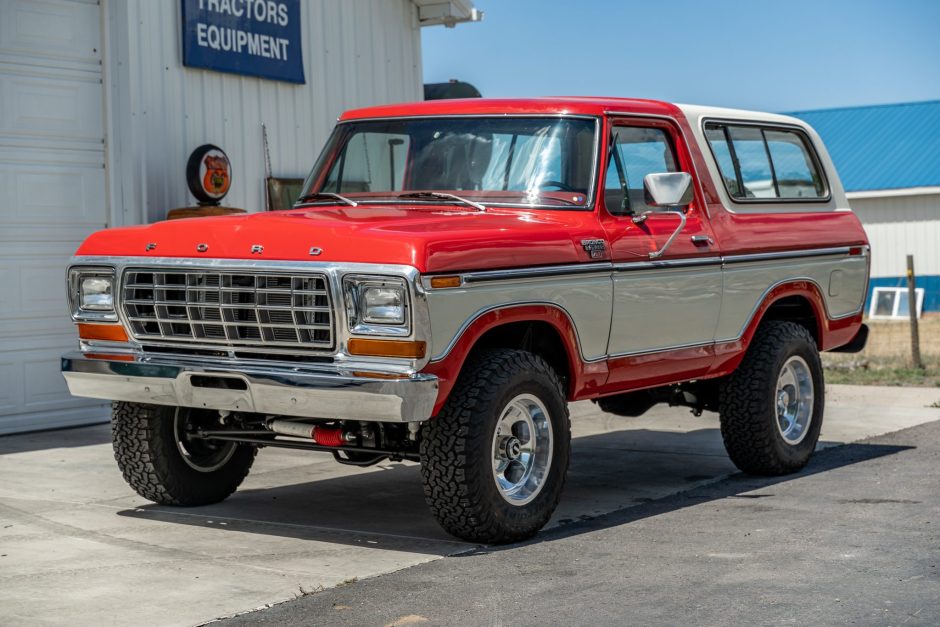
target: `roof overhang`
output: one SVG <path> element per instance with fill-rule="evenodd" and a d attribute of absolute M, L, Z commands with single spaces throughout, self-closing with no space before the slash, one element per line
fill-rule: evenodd
<path fill-rule="evenodd" d="M 482 21 L 484 13 L 475 8 L 471 0 L 411 0 L 418 7 L 418 17 L 420 26 L 444 25 L 445 27 L 452 28 L 460 23 Z"/>
<path fill-rule="evenodd" d="M 940 186 L 925 186 L 923 187 L 902 188 L 896 189 L 872 190 L 864 190 L 847 192 L 846 196 L 849 200 L 865 198 L 880 198 L 927 195 L 940 194 Z"/>

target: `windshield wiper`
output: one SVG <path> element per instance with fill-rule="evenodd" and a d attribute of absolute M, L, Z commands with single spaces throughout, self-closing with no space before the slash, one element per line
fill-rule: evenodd
<path fill-rule="evenodd" d="M 339 194 L 327 192 L 314 192 L 301 197 L 295 202 L 295 206 L 302 203 L 314 201 L 323 198 L 331 198 L 353 207 L 357 207 L 359 203 Z"/>
<path fill-rule="evenodd" d="M 487 210 L 483 204 L 472 201 L 457 195 L 443 192 L 435 192 L 424 191 L 420 192 L 411 192 L 397 195 L 398 198 L 427 199 L 445 199 L 454 200 L 483 212 Z"/>

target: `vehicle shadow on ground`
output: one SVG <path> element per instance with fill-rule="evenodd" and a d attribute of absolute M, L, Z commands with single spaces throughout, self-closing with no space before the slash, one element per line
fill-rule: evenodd
<path fill-rule="evenodd" d="M 531 540 L 513 545 L 486 547 L 470 552 L 466 555 L 510 549 L 524 545 L 554 541 L 621 525 L 726 498 L 752 499 L 757 500 L 774 496 L 766 493 L 750 494 L 753 492 L 791 481 L 915 449 L 914 445 L 891 445 L 858 443 L 835 445 L 826 443 L 827 447 L 816 452 L 808 465 L 798 473 L 775 477 L 759 477 L 737 472 L 713 482 L 698 486 L 688 491 L 678 492 L 657 500 L 608 512 L 601 516 L 561 525 L 545 530 Z"/>
<path fill-rule="evenodd" d="M 641 429 L 610 432 L 577 438 L 572 441 L 572 460 L 563 497 L 552 523 L 534 541 L 545 541 L 620 524 L 712 500 L 740 495 L 759 488 L 906 450 L 910 447 L 854 444 L 818 451 L 810 465 L 800 473 L 779 478 L 754 478 L 739 474 L 724 453 L 717 428 L 682 433 Z M 241 490 L 221 504 L 194 508 L 175 508 L 153 505 L 119 511 L 120 516 L 217 529 L 222 533 L 236 531 L 355 546 L 438 555 L 452 554 L 472 549 L 475 545 L 460 542 L 444 532 L 432 517 L 424 501 L 419 468 L 412 464 L 385 464 L 381 470 L 269 488 Z M 730 476 L 710 489 L 703 494 L 701 485 Z M 678 493 L 689 493 L 688 499 L 666 499 Z"/>

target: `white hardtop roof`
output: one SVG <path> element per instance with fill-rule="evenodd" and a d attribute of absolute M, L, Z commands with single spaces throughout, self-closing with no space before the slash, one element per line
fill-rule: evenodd
<path fill-rule="evenodd" d="M 809 128 L 804 121 L 794 117 L 778 114 L 729 108 L 674 103 L 679 108 L 694 126 L 698 126 L 698 121 L 702 118 L 738 119 L 748 121 L 754 121 L 773 122 L 798 126 L 802 128 Z"/>
<path fill-rule="evenodd" d="M 702 119 L 736 120 L 795 126 L 803 130 L 807 135 L 814 146 L 829 182 L 830 198 L 826 205 L 826 210 L 842 210 L 848 208 L 848 202 L 831 159 L 821 139 L 812 127 L 804 121 L 794 117 L 771 113 L 696 105 L 690 105 L 674 103 L 686 117 L 691 127 L 692 134 L 705 157 L 708 173 L 713 179 L 726 207 L 734 207 L 737 212 L 752 210 L 758 212 L 767 211 L 764 207 L 756 206 L 751 210 L 739 201 L 733 201 L 728 195 L 716 162 L 706 140 Z M 815 204 L 807 206 L 792 204 L 788 210 L 801 211 L 820 211 L 820 205 Z M 773 210 L 778 212 L 783 205 L 775 205 Z"/>

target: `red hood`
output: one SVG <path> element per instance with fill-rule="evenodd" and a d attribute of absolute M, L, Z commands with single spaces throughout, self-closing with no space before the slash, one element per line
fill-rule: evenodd
<path fill-rule="evenodd" d="M 151 257 L 226 258 L 302 261 L 408 264 L 423 272 L 456 271 L 572 263 L 591 261 L 580 240 L 604 237 L 601 228 L 592 211 L 574 211 L 491 209 L 483 213 L 450 206 L 374 206 L 317 208 L 167 221 L 149 225 L 108 229 L 92 234 L 81 246 L 76 255 Z M 311 246 L 322 249 L 320 256 L 310 256 Z M 263 246 L 262 254 L 251 254 L 252 246 Z M 209 246 L 203 253 L 196 250 L 200 243 Z"/>

